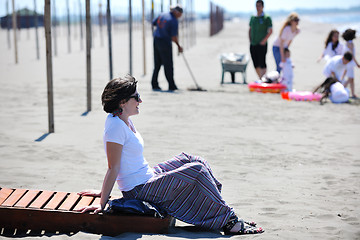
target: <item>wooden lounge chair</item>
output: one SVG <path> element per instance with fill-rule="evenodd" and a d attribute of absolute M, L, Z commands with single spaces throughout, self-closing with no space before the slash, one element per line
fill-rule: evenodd
<path fill-rule="evenodd" d="M 173 224 L 173 219 L 169 216 L 163 219 L 145 216 L 135 215 L 115 215 L 104 213 L 97 214 L 91 213 L 82 213 L 75 211 L 91 204 L 96 204 L 100 202 L 100 197 L 80 196 L 76 193 L 72 193 L 35 190 L 2 188 L 0 186 L 0 234 L 9 233 L 15 234 L 18 233 L 27 233 L 31 232 L 35 234 L 54 233 L 59 233 L 72 234 L 81 231 L 111 236 L 115 236 L 125 232 L 152 233 L 167 233 L 170 225 Z"/>

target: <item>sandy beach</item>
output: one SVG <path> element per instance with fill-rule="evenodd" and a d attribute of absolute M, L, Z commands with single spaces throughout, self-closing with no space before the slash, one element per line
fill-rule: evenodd
<path fill-rule="evenodd" d="M 147 30 L 147 72 L 144 77 L 140 29 L 134 32 L 134 51 L 133 74 L 139 81 L 139 89 L 143 102 L 140 106 L 140 115 L 131 118 L 145 141 L 145 157 L 152 166 L 182 152 L 203 156 L 211 165 L 215 175 L 223 185 L 222 193 L 225 200 L 243 219 L 256 221 L 266 232 L 260 235 L 231 237 L 233 239 L 360 239 L 360 113 L 359 102 L 353 100 L 351 104 L 332 104 L 329 100 L 322 106 L 317 102 L 284 101 L 279 94 L 250 93 L 246 84 L 230 84 L 230 73 L 225 74 L 226 84 L 220 85 L 221 75 L 220 54 L 228 52 L 249 53 L 248 26 L 247 19 L 238 22 L 226 22 L 224 30 L 212 37 L 208 37 L 208 22 L 198 23 L 196 45 L 185 50 L 185 54 L 198 83 L 207 92 L 187 91 L 194 84 L 181 56 L 174 55 L 175 80 L 180 90 L 175 92 L 152 92 L 150 83 L 153 65 L 151 31 Z M 39 32 L 41 53 L 40 60 L 36 60 L 34 29 L 27 40 L 27 30 L 20 31 L 19 50 L 19 64 L 14 64 L 13 48 L 7 49 L 6 31 L 2 29 L 0 33 L 0 73 L 0 187 L 19 188 L 78 192 L 84 189 L 100 189 L 107 165 L 102 140 L 102 133 L 106 115 L 101 106 L 100 96 L 105 85 L 109 79 L 106 37 L 104 47 L 100 46 L 99 33 L 94 38 L 94 47 L 92 51 L 92 111 L 82 117 L 86 109 L 86 71 L 85 52 L 80 50 L 79 36 L 72 40 L 72 53 L 68 55 L 65 29 L 59 33 L 58 46 L 58 56 L 53 58 L 54 84 L 55 133 L 49 135 L 41 141 L 34 141 L 48 132 L 45 45 L 43 30 Z M 301 33 L 294 39 L 291 48 L 294 71 L 294 90 L 311 90 L 323 81 L 322 70 L 325 62 L 316 63 L 316 59 L 321 55 L 325 39 L 332 25 L 300 21 Z M 115 239 L 229 239 L 218 232 L 195 231 L 186 224 L 178 221 L 167 235 L 128 233 L 119 235 Z M 114 76 L 123 76 L 129 71 L 128 54 L 128 36 L 125 28 L 113 33 Z M 274 32 L 269 41 L 267 60 L 269 70 L 276 69 L 272 53 L 272 43 L 279 32 L 281 21 L 275 20 Z M 70 237 L 74 239 L 113 239 L 109 237 L 81 232 Z M 247 82 L 256 81 L 256 74 L 250 60 L 247 71 Z M 355 68 L 355 79 L 356 93 L 360 96 L 360 70 Z M 159 81 L 162 88 L 167 90 L 168 86 L 161 69 Z M 360 42 L 359 37 L 353 40 L 360 58 Z M 51 239 L 67 239 L 68 235 L 52 235 Z M 115 186 L 112 195 L 122 196 Z M 237 83 L 242 83 L 241 74 L 236 74 Z M 29 237 L 25 239 L 39 239 L 39 237 Z"/>

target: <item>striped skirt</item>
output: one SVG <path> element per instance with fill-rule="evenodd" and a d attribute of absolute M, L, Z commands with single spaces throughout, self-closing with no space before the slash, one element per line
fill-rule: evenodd
<path fill-rule="evenodd" d="M 165 162 L 159 164 L 154 167 L 155 176 L 143 185 L 140 185 L 131 190 L 126 192 L 122 192 L 124 198 L 134 198 L 155 203 L 167 210 L 168 214 L 182 221 L 201 227 L 211 229 L 218 229 L 224 226 L 228 221 L 230 217 L 235 215 L 234 211 L 224 201 L 221 196 L 221 183 L 216 180 L 207 161 L 199 157 L 190 155 L 182 152 L 181 154 Z"/>

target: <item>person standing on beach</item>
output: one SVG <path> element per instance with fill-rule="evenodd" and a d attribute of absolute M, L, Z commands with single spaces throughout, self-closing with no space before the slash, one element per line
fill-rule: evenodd
<path fill-rule="evenodd" d="M 291 13 L 287 18 L 280 31 L 280 33 L 276 40 L 274 41 L 273 46 L 273 54 L 275 59 L 276 65 L 276 69 L 280 74 L 281 70 L 280 62 L 284 62 L 287 60 L 286 59 L 284 55 L 284 49 L 289 47 L 293 39 L 300 31 L 299 27 L 298 29 L 299 18 L 297 13 Z"/>
<path fill-rule="evenodd" d="M 151 84 L 154 91 L 161 91 L 158 82 L 158 74 L 162 64 L 163 65 L 166 78 L 168 82 L 169 86 L 169 91 L 174 91 L 178 89 L 175 83 L 174 78 L 173 66 L 172 45 L 172 41 L 177 45 L 179 54 L 183 52 L 183 48 L 180 46 L 178 36 L 178 19 L 182 16 L 183 10 L 179 5 L 175 7 L 171 8 L 170 12 L 159 14 L 161 15 L 154 19 L 152 23 L 157 28 L 154 32 L 153 51 L 154 49 L 154 67 Z"/>
<path fill-rule="evenodd" d="M 262 0 L 257 0 L 256 5 L 257 15 L 251 17 L 249 25 L 250 26 L 249 30 L 250 50 L 251 55 L 254 67 L 260 79 L 266 72 L 266 66 L 267 41 L 272 33 L 272 22 L 271 17 L 263 13 L 264 3 Z"/>
<path fill-rule="evenodd" d="M 354 67 L 356 66 L 360 69 L 360 65 L 357 61 L 355 57 L 355 48 L 354 44 L 352 40 L 355 39 L 356 31 L 352 29 L 347 29 L 342 35 L 342 36 L 346 42 L 344 49 L 344 52 L 348 52 L 352 53 L 353 57 L 352 61 L 348 64 L 347 65 L 346 73 L 347 81 L 343 84 L 346 88 L 349 83 L 351 92 L 352 98 L 358 98 L 355 94 L 354 77 Z"/>

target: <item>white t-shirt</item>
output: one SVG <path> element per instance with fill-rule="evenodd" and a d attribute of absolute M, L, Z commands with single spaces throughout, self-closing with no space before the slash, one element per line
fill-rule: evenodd
<path fill-rule="evenodd" d="M 103 137 L 104 147 L 106 153 L 106 142 L 112 142 L 117 143 L 123 145 L 121 157 L 120 168 L 117 178 L 117 182 L 118 186 L 121 191 L 128 191 L 134 188 L 135 186 L 146 183 L 154 174 L 152 169 L 149 167 L 148 163 L 143 156 L 143 152 L 144 142 L 139 132 L 135 128 L 130 119 L 129 120 L 130 126 L 134 129 L 136 133 L 133 132 L 125 123 L 125 122 L 118 117 L 113 117 L 113 115 L 109 114 L 106 119 L 104 132 Z"/>
<path fill-rule="evenodd" d="M 290 41 L 301 31 L 298 29 L 294 32 L 293 33 L 290 26 L 286 26 L 283 30 L 280 37 L 277 37 L 278 38 L 274 41 L 273 46 L 281 47 L 280 46 L 280 38 L 284 41 L 284 48 L 288 48 Z"/>
<path fill-rule="evenodd" d="M 323 73 L 325 76 L 326 77 L 330 77 L 332 72 L 334 72 L 336 77 L 338 80 L 342 80 L 342 76 L 346 68 L 347 63 L 346 65 L 344 65 L 342 60 L 343 56 L 342 55 L 338 55 L 333 57 L 327 62 L 323 71 Z"/>
<path fill-rule="evenodd" d="M 346 90 L 344 86 L 339 82 L 336 82 L 330 86 L 331 97 L 330 98 L 332 102 L 336 103 L 340 103 L 347 102 L 349 99 L 349 94 Z"/>
<path fill-rule="evenodd" d="M 336 48 L 333 51 L 333 43 L 331 42 L 329 42 L 327 46 L 324 50 L 323 53 L 324 59 L 328 60 L 332 57 L 338 55 L 342 55 L 344 50 L 344 46 L 343 44 L 339 42 Z"/>

